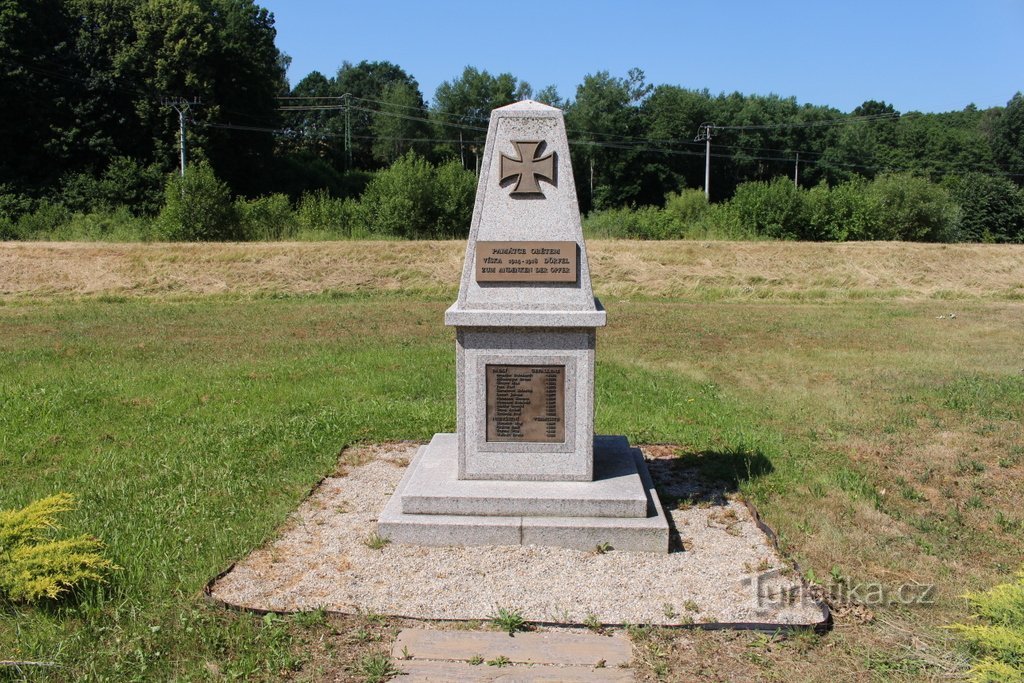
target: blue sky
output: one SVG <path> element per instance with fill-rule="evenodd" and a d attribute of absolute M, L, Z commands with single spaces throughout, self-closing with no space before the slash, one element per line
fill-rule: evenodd
<path fill-rule="evenodd" d="M 275 14 L 279 48 L 292 57 L 289 79 L 293 85 L 313 69 L 332 76 L 343 61 L 386 60 L 397 64 L 417 79 L 428 102 L 439 84 L 457 77 L 468 64 L 494 73 L 509 72 L 538 89 L 554 83 L 563 97 L 571 99 L 586 74 L 604 70 L 621 77 L 633 66 L 644 69 L 648 82 L 721 92 L 772 93 L 849 111 L 867 99 L 885 100 L 901 111 L 956 111 L 972 103 L 982 108 L 1005 104 L 1017 90 L 1024 90 L 1024 0 L 887 0 L 782 0 L 700 2 L 514 0 L 463 2 L 357 2 L 322 0 L 256 0 Z"/>

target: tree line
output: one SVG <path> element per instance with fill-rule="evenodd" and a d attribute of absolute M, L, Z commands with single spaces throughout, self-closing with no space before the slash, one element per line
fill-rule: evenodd
<path fill-rule="evenodd" d="M 345 63 L 332 76 L 313 71 L 290 87 L 285 75 L 289 59 L 275 47 L 274 16 L 251 0 L 0 0 L 0 134 L 8 149 L 0 158 L 0 238 L 46 233 L 48 222 L 115 213 L 137 219 L 167 214 L 172 184 L 181 199 L 183 188 L 225 194 L 234 214 L 226 224 L 245 226 L 246 202 L 287 202 L 293 213 L 314 195 L 365 207 L 360 214 L 346 214 L 361 232 L 378 230 L 363 196 L 379 174 L 401 160 L 456 178 L 455 171 L 475 172 L 482 151 L 490 109 L 529 97 L 564 109 L 581 209 L 598 220 L 631 222 L 631 230 L 656 236 L 637 215 L 653 216 L 691 189 L 705 187 L 705 143 L 695 137 L 711 137 L 710 206 L 733 204 L 759 192 L 782 201 L 776 178 L 787 177 L 797 196 L 862 193 L 866 208 L 882 187 L 900 187 L 918 202 L 937 192 L 952 205 L 948 227 L 918 238 L 1024 241 L 1024 97 L 1018 92 L 1002 107 L 942 113 L 899 112 L 885 102 L 867 101 L 849 113 L 776 95 L 717 94 L 674 85 L 649 83 L 639 68 L 619 77 L 603 71 L 586 76 L 569 98 L 550 86 L 538 90 L 509 72 L 495 75 L 470 66 L 437 88 L 428 102 L 415 78 L 401 66 L 386 61 Z M 782 225 L 743 210 L 743 220 L 763 235 L 825 239 L 888 233 L 883 229 L 871 231 L 767 227 Z M 197 179 L 172 178 L 178 161 L 179 116 L 172 104 L 190 101 L 185 120 L 186 148 Z M 414 204 L 431 215 L 461 221 L 467 210 L 417 205 L 421 198 L 387 197 L 392 206 Z M 181 228 L 180 234 L 257 234 L 260 230 Z M 431 222 L 430 234 L 460 234 L 468 225 Z"/>

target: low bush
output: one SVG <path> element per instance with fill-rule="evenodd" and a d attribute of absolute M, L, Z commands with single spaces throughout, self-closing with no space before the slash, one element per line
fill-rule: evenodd
<path fill-rule="evenodd" d="M 243 238 L 240 224 L 226 184 L 217 178 L 212 168 L 204 161 L 188 168 L 183 176 L 176 174 L 169 175 L 165 186 L 164 205 L 157 220 L 157 228 L 161 237 L 169 241 L 231 241 Z"/>
<path fill-rule="evenodd" d="M 389 168 L 379 171 L 369 183 L 359 201 L 357 215 L 361 225 L 368 233 L 375 236 L 414 239 L 450 238 L 467 236 L 472 214 L 476 180 L 473 173 L 463 169 L 458 162 L 449 162 L 437 168 L 411 150 L 395 161 Z"/>
<path fill-rule="evenodd" d="M 970 671 L 971 679 L 980 682 L 1011 681 L 1024 681 L 1024 571 L 1020 571 L 1014 582 L 996 586 L 988 591 L 966 596 L 973 607 L 978 623 L 953 625 L 953 629 L 959 633 L 976 659 Z"/>
<path fill-rule="evenodd" d="M 241 232 L 246 240 L 268 241 L 273 240 L 294 239 L 298 231 L 299 223 L 287 196 L 283 194 L 274 194 L 250 200 L 238 199 L 235 203 L 235 211 L 241 226 Z"/>
<path fill-rule="evenodd" d="M 60 529 L 57 516 L 74 508 L 74 499 L 70 494 L 62 493 L 38 500 L 21 509 L 0 510 L 0 594 L 13 602 L 35 603 L 45 598 L 53 600 L 86 583 L 102 581 L 115 566 L 98 553 L 103 547 L 99 540 L 85 534 L 65 539 L 51 539 L 52 533 Z"/>
<path fill-rule="evenodd" d="M 758 181 L 739 184 L 729 203 L 736 213 L 741 223 L 749 227 L 755 234 L 780 239 L 805 239 L 808 232 L 807 228 L 809 224 L 805 210 L 805 191 L 797 187 L 788 178 L 780 176 L 769 182 Z"/>
<path fill-rule="evenodd" d="M 952 198 L 962 209 L 958 239 L 971 242 L 997 242 L 1024 243 L 1024 190 L 1005 178 L 994 177 L 979 173 L 968 173 L 961 175 L 950 175 L 944 179 L 942 185 L 949 191 Z"/>
<path fill-rule="evenodd" d="M 356 238 L 365 236 L 358 219 L 356 203 L 352 200 L 332 197 L 326 190 L 319 190 L 314 192 L 305 194 L 301 197 L 296 208 L 296 221 L 299 231 L 299 236 L 308 237 L 320 236 L 332 238 Z"/>
<path fill-rule="evenodd" d="M 879 208 L 880 220 L 877 233 L 868 239 L 936 242 L 948 242 L 957 240 L 960 217 L 960 208 L 952 199 L 946 189 L 926 179 L 905 173 L 880 175 L 867 186 L 867 202 L 875 202 Z"/>

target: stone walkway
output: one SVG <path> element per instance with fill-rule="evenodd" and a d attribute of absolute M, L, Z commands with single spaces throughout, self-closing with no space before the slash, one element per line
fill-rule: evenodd
<path fill-rule="evenodd" d="M 434 681 L 455 682 L 513 681 L 532 682 L 562 681 L 567 682 L 607 682 L 624 683 L 634 680 L 629 664 L 632 658 L 632 645 L 624 635 L 603 636 L 595 634 L 546 632 L 509 635 L 504 633 L 421 629 L 405 629 L 399 633 L 390 653 L 397 667 L 404 675 L 399 679 L 405 683 Z"/>

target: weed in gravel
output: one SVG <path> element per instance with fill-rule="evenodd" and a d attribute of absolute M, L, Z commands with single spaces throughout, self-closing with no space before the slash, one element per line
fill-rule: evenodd
<path fill-rule="evenodd" d="M 376 532 L 374 532 L 363 540 L 363 544 L 367 547 L 374 550 L 381 550 L 390 543 L 390 539 L 383 537 Z"/>
<path fill-rule="evenodd" d="M 603 633 L 604 629 L 603 625 L 595 614 L 588 614 L 583 621 L 583 625 L 590 630 L 596 633 Z"/>
<path fill-rule="evenodd" d="M 599 542 L 595 548 L 595 554 L 604 554 L 614 549 L 610 543 L 606 542 Z"/>
<path fill-rule="evenodd" d="M 496 613 L 488 617 L 496 627 L 506 632 L 511 636 L 516 632 L 530 630 L 530 624 L 524 618 L 519 610 L 510 609 L 499 607 Z"/>

